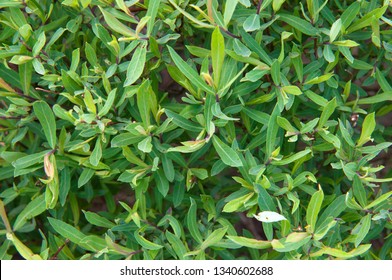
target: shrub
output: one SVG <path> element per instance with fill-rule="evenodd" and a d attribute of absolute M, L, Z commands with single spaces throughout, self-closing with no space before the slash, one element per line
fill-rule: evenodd
<path fill-rule="evenodd" d="M 102 0 L 26 1 L 0 1 L 0 59 L 0 170 L 2 231 L 0 253 L 1 258 L 52 259 L 237 259 L 391 259 L 391 156 L 392 64 L 391 1 L 332 1 L 236 0 L 222 1 L 170 0 L 144 1 Z"/>

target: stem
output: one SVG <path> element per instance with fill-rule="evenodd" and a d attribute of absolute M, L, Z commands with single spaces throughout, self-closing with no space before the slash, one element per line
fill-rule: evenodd
<path fill-rule="evenodd" d="M 219 25 L 220 30 L 227 34 L 228 35 L 233 38 L 240 39 L 241 39 L 241 37 L 236 35 L 232 33 L 226 29 L 220 26 Z"/>
<path fill-rule="evenodd" d="M 257 9 L 256 13 L 259 14 L 260 14 L 261 4 L 262 6 L 263 0 L 259 0 L 257 7 Z"/>
<path fill-rule="evenodd" d="M 62 250 L 67 244 L 69 241 L 69 239 L 66 239 L 64 244 L 58 248 L 56 252 L 54 254 L 50 259 L 50 260 L 54 260 L 58 258 L 57 257 Z"/>
<path fill-rule="evenodd" d="M 24 117 L 18 116 L 0 116 L 0 119 L 21 119 Z"/>

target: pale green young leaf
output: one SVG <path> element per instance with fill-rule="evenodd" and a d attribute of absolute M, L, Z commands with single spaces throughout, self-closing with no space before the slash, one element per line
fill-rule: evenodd
<path fill-rule="evenodd" d="M 369 141 L 373 141 L 372 140 L 371 136 L 376 126 L 375 115 L 374 111 L 373 113 L 367 115 L 364 120 L 362 125 L 362 129 L 360 137 L 357 142 L 357 146 L 360 147 L 362 146 Z"/>
<path fill-rule="evenodd" d="M 212 34 L 211 45 L 211 55 L 213 74 L 213 78 L 216 88 L 219 84 L 222 68 L 224 61 L 225 51 L 225 47 L 224 38 L 220 31 L 219 27 L 216 27 Z"/>
<path fill-rule="evenodd" d="M 334 22 L 331 27 L 329 37 L 330 35 L 330 42 L 332 43 L 336 38 L 340 32 L 342 25 L 342 21 L 340 17 L 339 19 Z"/>
<path fill-rule="evenodd" d="M 224 23 L 226 27 L 227 27 L 234 13 L 236 7 L 238 3 L 238 0 L 227 0 L 225 4 L 225 8 L 223 18 L 224 16 Z"/>

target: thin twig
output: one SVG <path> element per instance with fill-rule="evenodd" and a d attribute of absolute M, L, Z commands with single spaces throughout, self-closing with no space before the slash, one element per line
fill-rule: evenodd
<path fill-rule="evenodd" d="M 69 241 L 69 239 L 66 239 L 64 244 L 58 248 L 58 249 L 50 259 L 51 260 L 56 260 L 59 254 L 62 250 L 67 244 Z"/>
<path fill-rule="evenodd" d="M 236 35 L 232 33 L 226 29 L 220 26 L 219 27 L 221 31 L 222 31 L 231 37 L 238 39 L 241 39 L 241 37 Z"/>
<path fill-rule="evenodd" d="M 257 6 L 257 10 L 256 13 L 259 14 L 260 14 L 261 4 L 262 6 L 263 0 L 259 0 L 259 2 Z"/>
<path fill-rule="evenodd" d="M 21 119 L 24 117 L 20 116 L 0 116 L 0 119 Z"/>

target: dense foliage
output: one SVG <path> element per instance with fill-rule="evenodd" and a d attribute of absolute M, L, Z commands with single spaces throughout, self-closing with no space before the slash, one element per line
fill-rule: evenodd
<path fill-rule="evenodd" d="M 391 259 L 392 235 L 391 147 L 392 77 L 392 1 L 355 1 L 227 0 L 63 0 L 0 0 L 0 187 L 1 239 L 0 258 L 57 259 Z"/>

